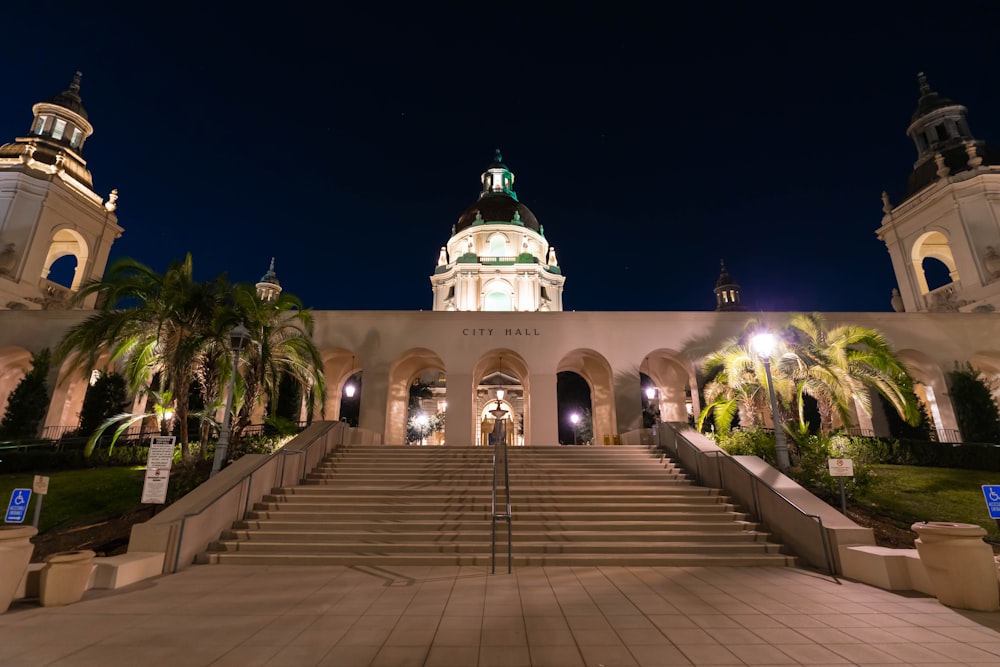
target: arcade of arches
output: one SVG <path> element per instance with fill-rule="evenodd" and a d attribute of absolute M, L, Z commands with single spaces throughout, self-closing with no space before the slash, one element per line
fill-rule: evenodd
<path fill-rule="evenodd" d="M 322 355 L 329 390 L 323 417 L 356 423 L 358 441 L 404 444 L 414 407 L 436 420 L 437 430 L 421 434 L 420 442 L 456 446 L 481 445 L 492 428 L 493 413 L 499 406 L 508 421 L 506 433 L 511 445 L 554 445 L 560 443 L 560 418 L 557 379 L 561 373 L 577 374 L 588 390 L 579 407 L 590 410 L 595 445 L 609 441 L 638 442 L 645 413 L 656 412 L 663 421 L 684 421 L 700 411 L 699 372 L 702 357 L 739 332 L 748 318 L 743 313 L 591 313 L 344 312 L 318 311 L 314 339 Z M 856 313 L 826 315 L 831 326 L 846 321 L 879 329 L 907 363 L 939 429 L 957 429 L 945 378 L 956 362 L 969 361 L 989 377 L 1000 378 L 1000 351 L 994 331 L 996 314 Z M 9 325 L 0 330 L 0 401 L 4 401 L 31 364 L 28 345 L 54 347 L 64 331 L 86 313 L 24 311 L 5 313 Z M 63 366 L 51 370 L 49 385 L 54 391 L 45 426 L 75 426 L 88 378 L 67 376 Z M 855 426 L 880 432 L 885 426 L 859 412 Z M 776 314 L 762 316 L 778 327 L 787 316 Z M 412 391 L 415 381 L 423 392 L 414 402 Z"/>

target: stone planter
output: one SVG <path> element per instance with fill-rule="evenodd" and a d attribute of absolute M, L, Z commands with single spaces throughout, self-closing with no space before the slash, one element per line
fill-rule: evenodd
<path fill-rule="evenodd" d="M 37 530 L 32 526 L 2 525 L 0 529 L 0 613 L 6 612 L 26 571 L 35 546 L 30 542 L 30 538 L 37 534 Z"/>
<path fill-rule="evenodd" d="M 95 552 L 90 550 L 81 550 L 52 554 L 45 559 L 46 565 L 41 572 L 40 581 L 40 601 L 42 606 L 58 606 L 70 604 L 79 601 L 85 592 L 94 566 Z"/>
<path fill-rule="evenodd" d="M 972 524 L 941 522 L 919 522 L 910 527 L 919 536 L 915 543 L 921 561 L 933 587 L 936 596 L 941 603 L 951 607 L 982 611 L 994 611 L 1000 609 L 1000 590 L 992 548 L 981 539 L 987 534 L 982 527 Z"/>

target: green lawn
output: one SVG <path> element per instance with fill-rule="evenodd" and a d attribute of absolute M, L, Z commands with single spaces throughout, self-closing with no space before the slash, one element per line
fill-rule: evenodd
<path fill-rule="evenodd" d="M 918 521 L 948 521 L 977 524 L 985 528 L 992 537 L 1000 537 L 996 521 L 990 518 L 981 487 L 986 484 L 1000 484 L 1000 473 L 984 471 L 893 465 L 875 465 L 877 480 L 870 491 L 856 499 L 882 514 L 890 516 L 908 525 Z"/>
<path fill-rule="evenodd" d="M 144 467 L 109 467 L 50 473 L 49 492 L 44 498 L 39 525 L 40 532 L 61 526 L 80 524 L 118 516 L 141 507 L 140 501 L 144 478 Z M 0 502 L 5 513 L 14 488 L 32 488 L 33 475 L 29 473 L 0 474 Z M 33 494 L 24 525 L 30 525 L 33 520 L 37 496 Z"/>

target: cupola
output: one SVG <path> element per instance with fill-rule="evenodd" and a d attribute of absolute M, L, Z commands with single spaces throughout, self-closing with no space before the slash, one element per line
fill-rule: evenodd
<path fill-rule="evenodd" d="M 724 260 L 720 260 L 720 274 L 715 287 L 714 292 L 717 300 L 716 311 L 723 312 L 744 312 L 746 309 L 742 303 L 740 288 L 739 284 L 732 278 L 727 269 Z"/>
<path fill-rule="evenodd" d="M 256 285 L 257 294 L 260 299 L 266 302 L 271 302 L 275 301 L 282 290 L 278 279 L 274 270 L 274 258 L 272 257 L 268 271 L 264 275 Z"/>

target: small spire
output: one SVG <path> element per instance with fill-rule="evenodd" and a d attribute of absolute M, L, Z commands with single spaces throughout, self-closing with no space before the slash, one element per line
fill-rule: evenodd
<path fill-rule="evenodd" d="M 918 72 L 918 79 L 919 89 L 922 96 L 926 95 L 932 92 L 927 79 L 926 75 L 922 72 Z"/>
<path fill-rule="evenodd" d="M 68 90 L 74 93 L 79 94 L 80 88 L 80 84 L 82 76 L 82 72 L 76 71 L 73 77 Z"/>
<path fill-rule="evenodd" d="M 495 152 L 495 161 L 498 163 L 502 163 L 502 156 L 501 151 L 498 147 Z"/>

